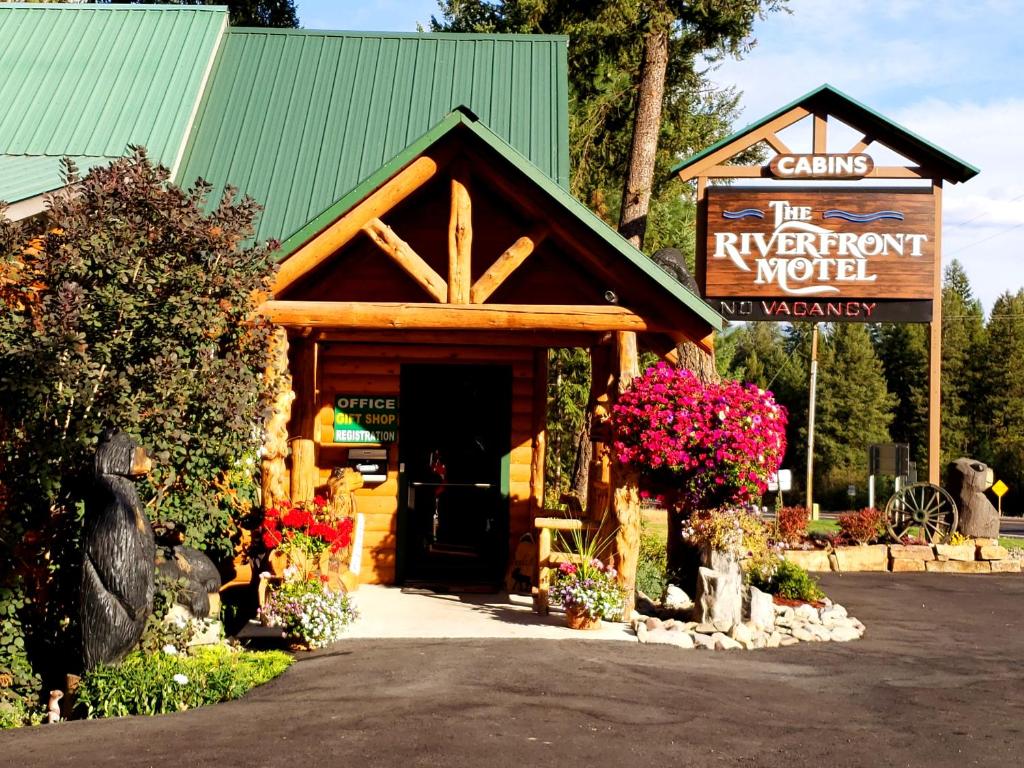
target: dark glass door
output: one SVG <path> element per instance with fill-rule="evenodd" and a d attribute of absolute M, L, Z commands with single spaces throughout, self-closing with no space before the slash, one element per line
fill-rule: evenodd
<path fill-rule="evenodd" d="M 403 465 L 404 506 L 399 543 L 400 579 L 406 582 L 422 582 L 500 584 L 505 571 L 508 548 L 508 498 L 501 471 L 510 449 L 511 393 L 511 370 L 508 366 L 402 365 L 400 405 L 400 460 Z"/>

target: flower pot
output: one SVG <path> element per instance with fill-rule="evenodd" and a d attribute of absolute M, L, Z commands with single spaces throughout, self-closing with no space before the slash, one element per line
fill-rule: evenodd
<path fill-rule="evenodd" d="M 575 607 L 566 608 L 566 622 L 568 627 L 572 629 L 583 630 L 593 630 L 600 629 L 602 625 L 602 618 L 591 618 L 583 611 Z"/>

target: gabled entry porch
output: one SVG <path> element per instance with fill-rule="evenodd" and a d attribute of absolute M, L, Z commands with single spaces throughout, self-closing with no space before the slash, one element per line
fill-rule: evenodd
<path fill-rule="evenodd" d="M 600 417 L 635 372 L 640 345 L 666 354 L 683 338 L 704 344 L 721 323 L 717 315 L 465 111 L 456 111 L 349 195 L 288 240 L 272 298 L 261 307 L 265 316 L 288 331 L 290 377 L 294 400 L 287 428 L 292 448 L 288 471 L 292 501 L 308 500 L 335 467 L 354 466 L 370 450 L 381 470 L 355 494 L 365 525 L 360 549 L 362 581 L 387 583 L 436 578 L 503 582 L 511 552 L 543 508 L 549 348 L 566 346 L 590 348 L 594 359 L 593 407 Z M 618 549 L 627 573 L 640 522 L 628 519 L 636 490 L 615 494 L 615 468 L 599 440 L 589 515 L 599 519 L 607 510 L 622 526 Z"/>

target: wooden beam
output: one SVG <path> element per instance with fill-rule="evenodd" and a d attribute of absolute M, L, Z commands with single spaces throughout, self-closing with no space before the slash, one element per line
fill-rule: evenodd
<path fill-rule="evenodd" d="M 754 178 L 767 177 L 770 175 L 766 168 L 760 165 L 752 166 L 741 166 L 719 165 L 708 169 L 702 178 Z"/>
<path fill-rule="evenodd" d="M 596 305 L 450 305 L 386 302 L 332 302 L 271 300 L 264 303 L 259 311 L 273 323 L 287 327 L 351 329 L 486 330 L 507 329 L 511 330 L 596 331 L 669 331 L 652 325 L 649 320 L 624 307 Z"/>
<path fill-rule="evenodd" d="M 335 253 L 338 249 L 355 237 L 367 222 L 384 214 L 431 179 L 437 173 L 438 163 L 430 157 L 420 156 L 352 209 L 302 246 L 282 263 L 276 278 L 273 291 L 276 296 Z"/>
<path fill-rule="evenodd" d="M 813 145 L 813 152 L 816 154 L 823 154 L 827 152 L 827 115 L 814 113 L 812 141 Z"/>
<path fill-rule="evenodd" d="M 765 136 L 765 140 L 778 154 L 792 154 L 792 152 L 786 144 L 780 139 L 776 133 L 772 132 Z"/>
<path fill-rule="evenodd" d="M 548 366 L 548 350 L 544 348 L 534 350 L 533 379 L 533 395 L 532 410 L 533 432 L 530 485 L 531 507 L 531 516 L 538 516 L 542 514 L 544 506 L 547 410 Z"/>
<path fill-rule="evenodd" d="M 681 180 L 686 181 L 706 174 L 707 169 L 718 165 L 763 140 L 767 140 L 767 136 L 783 129 L 805 118 L 812 113 L 799 105 L 770 121 L 756 130 L 732 143 L 726 145 L 711 153 L 692 165 L 680 171 L 679 176 Z"/>
<path fill-rule="evenodd" d="M 873 137 L 865 135 L 847 151 L 847 154 L 856 154 L 861 153 L 874 141 Z"/>
<path fill-rule="evenodd" d="M 478 304 L 484 303 L 490 296 L 534 251 L 539 244 L 547 237 L 548 230 L 547 226 L 541 226 L 529 234 L 520 238 L 501 254 L 498 258 L 478 280 L 473 284 L 470 294 L 471 303 Z"/>
<path fill-rule="evenodd" d="M 448 301 L 452 304 L 469 304 L 472 283 L 471 264 L 472 241 L 471 202 L 469 191 L 469 178 L 465 165 L 460 165 L 454 172 L 451 182 L 451 210 L 449 228 L 449 260 Z"/>
<path fill-rule="evenodd" d="M 316 337 L 320 341 L 377 344 L 427 344 L 435 346 L 527 347 L 544 348 L 575 347 L 587 348 L 601 343 L 603 334 L 595 332 L 551 331 L 480 331 L 462 330 L 442 332 L 426 330 L 353 330 L 345 331 L 326 330 L 317 332 Z"/>
<path fill-rule="evenodd" d="M 362 229 L 380 249 L 386 253 L 400 266 L 431 296 L 437 301 L 443 303 L 448 299 L 448 286 L 445 280 L 403 240 L 387 225 L 378 218 L 374 218 L 365 224 Z"/>
<path fill-rule="evenodd" d="M 918 179 L 931 178 L 920 166 L 876 166 L 864 177 L 868 178 L 903 179 L 910 178 L 914 178 Z"/>
<path fill-rule="evenodd" d="M 932 184 L 935 213 L 933 296 L 933 314 L 929 329 L 929 366 L 928 389 L 929 394 L 928 417 L 928 474 L 929 482 L 936 485 L 940 484 L 941 478 L 940 458 L 941 454 L 941 374 L 942 342 L 942 259 L 941 255 L 942 213 L 942 179 L 934 179 Z"/>

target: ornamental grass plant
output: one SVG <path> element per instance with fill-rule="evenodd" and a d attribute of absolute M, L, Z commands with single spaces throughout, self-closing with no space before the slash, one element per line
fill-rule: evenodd
<path fill-rule="evenodd" d="M 554 574 L 549 592 L 551 601 L 562 606 L 567 612 L 575 611 L 588 619 L 618 619 L 622 613 L 624 602 L 624 592 L 618 581 L 618 574 L 615 568 L 601 560 L 599 553 L 606 551 L 614 538 L 614 531 L 602 537 L 579 528 L 568 532 L 568 536 L 562 536 L 561 548 L 575 556 L 576 563 L 561 563 Z"/>

